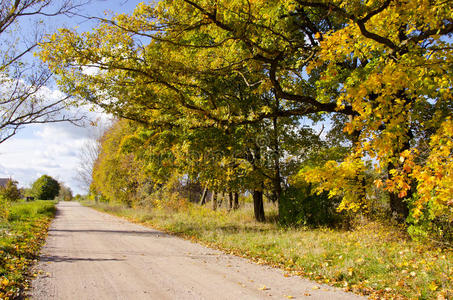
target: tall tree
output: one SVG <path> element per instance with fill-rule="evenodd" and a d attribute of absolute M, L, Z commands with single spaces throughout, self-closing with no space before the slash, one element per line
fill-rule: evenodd
<path fill-rule="evenodd" d="M 367 157 L 375 161 L 375 170 L 383 175 L 375 183 L 390 192 L 391 210 L 403 220 L 409 215 L 409 206 L 413 207 L 412 216 L 416 218 L 431 208 L 438 207 L 428 214 L 450 211 L 451 219 L 451 204 L 445 190 L 452 178 L 447 168 L 452 164 L 451 131 L 453 97 L 451 91 L 453 84 L 453 49 L 451 39 L 453 34 L 452 1 L 388 1 L 367 2 L 353 1 L 345 5 L 338 1 L 315 2 L 309 1 L 298 1 L 303 6 L 331 10 L 331 15 L 347 18 L 347 26 L 323 36 L 319 54 L 309 67 L 309 71 L 321 65 L 327 66 L 319 81 L 320 86 L 339 86 L 338 107 L 351 106 L 354 112 L 344 130 L 356 136 L 354 151 L 341 165 L 331 162 L 322 169 L 308 174 L 307 179 L 317 183 L 322 181 L 321 188 L 329 190 L 334 194 L 344 194 L 343 208 L 356 208 L 365 199 L 363 193 L 358 193 L 359 185 L 347 183 L 357 176 L 363 178 Z M 434 164 L 439 168 L 434 171 Z M 416 190 L 415 198 L 411 197 Z"/>

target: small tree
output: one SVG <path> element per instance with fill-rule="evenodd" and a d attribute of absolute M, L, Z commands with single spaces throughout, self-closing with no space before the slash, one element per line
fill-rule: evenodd
<path fill-rule="evenodd" d="M 61 201 L 72 201 L 73 199 L 73 197 L 72 190 L 68 187 L 62 183 L 60 183 L 60 188 L 58 196 L 58 200 Z"/>
<path fill-rule="evenodd" d="M 20 199 L 21 198 L 21 194 L 20 191 L 17 186 L 17 181 L 15 181 L 11 179 L 9 179 L 4 187 L 0 187 L 0 195 L 4 197 L 7 201 L 16 201 Z"/>
<path fill-rule="evenodd" d="M 43 175 L 34 182 L 32 186 L 32 194 L 35 198 L 36 199 L 49 200 L 53 200 L 59 193 L 60 188 L 60 184 L 56 180 L 51 177 L 47 175 Z"/>

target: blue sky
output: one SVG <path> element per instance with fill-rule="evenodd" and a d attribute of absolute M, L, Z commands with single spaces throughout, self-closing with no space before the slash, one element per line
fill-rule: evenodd
<path fill-rule="evenodd" d="M 71 188 L 75 194 L 85 192 L 76 179 L 79 160 L 79 154 L 83 145 L 93 139 L 99 130 L 91 126 L 83 127 L 77 127 L 69 123 L 55 123 L 51 124 L 42 124 L 25 127 L 15 136 L 0 145 L 0 177 L 10 177 L 18 181 L 20 186 L 27 187 L 41 175 L 47 174 L 63 182 Z M 92 0 L 90 4 L 85 6 L 80 10 L 81 14 L 102 17 L 105 11 L 110 11 L 114 13 L 129 13 L 139 3 L 144 1 L 134 0 Z M 46 21 L 48 27 L 52 28 L 67 27 L 78 27 L 78 31 L 89 31 L 95 24 L 79 18 L 58 17 Z M 109 118 L 100 112 L 89 112 L 88 108 L 84 108 L 82 112 L 91 119 L 101 119 L 101 124 Z M 23 24 L 29 24 L 31 20 L 22 20 Z M 54 90 L 56 87 L 48 87 Z"/>

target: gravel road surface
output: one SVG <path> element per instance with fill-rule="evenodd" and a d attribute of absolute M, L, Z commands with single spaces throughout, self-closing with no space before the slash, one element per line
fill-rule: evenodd
<path fill-rule="evenodd" d="M 224 299 L 362 299 L 364 298 L 294 276 L 285 278 L 283 271 L 265 266 L 255 264 L 245 259 L 225 254 L 198 244 L 129 222 L 119 218 L 93 210 L 74 202 L 60 202 L 57 215 L 51 226 L 46 244 L 43 249 L 39 263 L 36 267 L 40 274 L 32 283 L 31 298 L 36 299 Z"/>

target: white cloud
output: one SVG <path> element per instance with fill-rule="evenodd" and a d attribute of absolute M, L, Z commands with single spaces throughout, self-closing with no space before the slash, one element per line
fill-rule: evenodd
<path fill-rule="evenodd" d="M 67 123 L 50 123 L 46 124 L 33 125 L 26 127 L 15 136 L 5 142 L 0 144 L 0 177 L 11 177 L 19 182 L 19 186 L 29 187 L 40 175 L 46 174 L 51 176 L 58 180 L 62 181 L 72 189 L 74 193 L 84 193 L 75 178 L 77 169 L 79 162 L 79 154 L 80 150 L 90 139 L 94 139 L 99 128 L 92 126 L 80 127 Z M 90 112 L 85 108 L 81 108 L 84 115 L 88 116 L 89 120 L 99 119 L 99 125 L 107 124 L 109 119 L 108 115 L 97 112 Z"/>
<path fill-rule="evenodd" d="M 94 66 L 82 66 L 82 74 L 84 74 L 90 76 L 98 75 L 101 71 L 101 70 L 98 66 L 92 65 Z"/>

